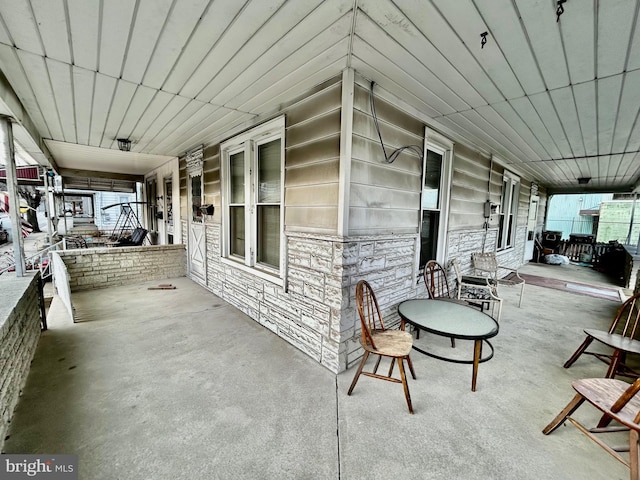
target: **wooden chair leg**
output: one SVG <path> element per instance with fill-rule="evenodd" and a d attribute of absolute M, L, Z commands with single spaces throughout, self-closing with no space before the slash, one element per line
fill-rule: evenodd
<path fill-rule="evenodd" d="M 609 367 L 605 376 L 605 378 L 614 378 L 619 368 L 622 358 L 622 351 L 619 349 L 615 349 L 612 355 Z"/>
<path fill-rule="evenodd" d="M 569 403 L 543 430 L 543 434 L 547 435 L 551 433 L 555 430 L 566 421 L 567 417 L 571 415 L 585 400 L 580 394 L 577 394 Z"/>
<path fill-rule="evenodd" d="M 640 470 L 638 465 L 639 461 L 640 450 L 639 433 L 637 430 L 630 430 L 629 435 L 629 454 L 630 476 L 631 480 L 640 480 Z"/>
<path fill-rule="evenodd" d="M 398 363 L 401 378 L 408 407 L 410 413 L 413 414 L 413 410 L 407 381 L 404 369 L 403 363 L 403 359 L 399 357 Z"/>
<path fill-rule="evenodd" d="M 381 358 L 383 357 L 379 356 L 378 357 L 375 364 L 373 371 L 373 373 L 377 373 L 377 370 L 380 364 L 381 360 Z"/>
<path fill-rule="evenodd" d="M 411 373 L 414 380 L 416 379 L 416 377 L 412 362 L 410 356 L 407 356 L 406 359 L 407 359 L 407 363 L 409 367 Z"/>
<path fill-rule="evenodd" d="M 563 366 L 564 368 L 568 368 L 577 360 L 593 341 L 593 337 L 587 336 L 583 343 L 580 346 L 566 362 Z"/>
<path fill-rule="evenodd" d="M 389 378 L 391 378 L 393 371 L 393 369 L 395 365 L 395 358 L 392 358 L 390 364 L 388 375 Z"/>
<path fill-rule="evenodd" d="M 370 352 L 366 351 L 365 351 L 362 359 L 359 365 L 353 380 L 348 391 L 348 395 L 352 395 L 351 394 L 361 374 L 368 357 Z"/>

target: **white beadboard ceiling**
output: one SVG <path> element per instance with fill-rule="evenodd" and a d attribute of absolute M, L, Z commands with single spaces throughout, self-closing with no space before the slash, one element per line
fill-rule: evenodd
<path fill-rule="evenodd" d="M 376 84 L 379 92 L 418 114 L 431 126 L 496 158 L 517 173 L 526 174 L 554 192 L 580 191 L 576 178 L 591 177 L 588 190 L 629 191 L 638 186 L 640 174 L 640 37 L 639 18 L 640 0 L 567 0 L 558 22 L 556 0 L 40 0 L 0 1 L 0 68 L 45 143 L 56 147 L 51 153 L 58 167 L 124 173 L 131 167 L 128 155 L 113 155 L 119 137 L 132 139 L 132 151 L 161 163 L 196 146 L 217 141 L 276 112 L 280 106 L 349 67 Z M 481 33 L 487 32 L 485 46 L 481 45 Z"/>

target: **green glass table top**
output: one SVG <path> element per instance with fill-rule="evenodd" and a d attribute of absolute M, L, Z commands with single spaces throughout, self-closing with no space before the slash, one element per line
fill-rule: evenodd
<path fill-rule="evenodd" d="M 444 300 L 422 299 L 406 300 L 398 305 L 398 311 L 401 317 L 407 322 L 421 329 L 440 335 L 463 339 L 488 339 L 498 334 L 498 324 L 493 318 L 471 306 Z"/>

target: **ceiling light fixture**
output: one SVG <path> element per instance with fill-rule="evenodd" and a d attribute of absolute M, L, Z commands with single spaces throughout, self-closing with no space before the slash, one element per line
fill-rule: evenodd
<path fill-rule="evenodd" d="M 584 185 L 588 184 L 591 179 L 591 177 L 580 177 L 582 178 L 577 178 L 578 184 L 583 185 Z"/>
<path fill-rule="evenodd" d="M 118 145 L 119 150 L 124 151 L 130 151 L 131 147 L 131 140 L 122 138 L 118 138 L 120 139 L 117 139 Z"/>
<path fill-rule="evenodd" d="M 481 38 L 481 49 L 483 49 L 485 44 L 486 44 L 487 40 L 488 31 L 487 33 L 486 31 L 480 34 Z"/>

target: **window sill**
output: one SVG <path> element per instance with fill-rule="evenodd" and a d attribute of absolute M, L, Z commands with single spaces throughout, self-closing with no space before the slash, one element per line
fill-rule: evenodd
<path fill-rule="evenodd" d="M 221 263 L 262 279 L 269 282 L 284 288 L 284 279 L 275 274 L 254 267 L 250 267 L 238 261 L 224 257 L 221 257 Z"/>

